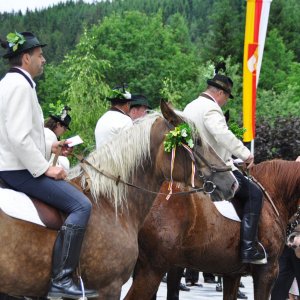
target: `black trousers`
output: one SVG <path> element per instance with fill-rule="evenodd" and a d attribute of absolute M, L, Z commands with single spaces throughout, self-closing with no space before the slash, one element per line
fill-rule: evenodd
<path fill-rule="evenodd" d="M 240 171 L 236 170 L 233 173 L 239 183 L 239 188 L 234 197 L 241 201 L 243 204 L 243 214 L 249 214 L 247 213 L 257 214 L 259 215 L 261 211 L 262 204 L 263 194 L 260 188 L 253 182 L 243 175 Z"/>
<path fill-rule="evenodd" d="M 199 271 L 197 270 L 192 269 L 188 268 L 186 268 L 185 273 L 185 282 L 188 283 L 197 283 L 199 279 Z"/>
<path fill-rule="evenodd" d="M 274 286 L 271 296 L 271 300 L 285 300 L 288 298 L 288 294 L 293 281 L 296 276 L 298 287 L 300 287 L 300 259 L 296 257 L 294 250 L 286 246 L 285 246 L 284 250 L 279 260 L 279 274 Z"/>
<path fill-rule="evenodd" d="M 21 170 L 17 171 L 0 171 L 0 178 L 6 182 L 11 187 L 16 190 L 38 199 L 60 210 L 68 215 L 65 224 L 73 224 L 85 227 L 89 219 L 92 205 L 90 201 L 86 196 L 73 186 L 64 180 L 55 180 L 49 177 L 42 175 L 36 178 L 31 175 L 27 170 Z"/>

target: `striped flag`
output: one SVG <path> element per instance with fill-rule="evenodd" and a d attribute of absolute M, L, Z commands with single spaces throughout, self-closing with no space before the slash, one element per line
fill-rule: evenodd
<path fill-rule="evenodd" d="M 244 134 L 244 142 L 251 142 L 255 137 L 256 92 L 258 83 L 262 60 L 265 41 L 271 0 L 247 0 L 246 24 L 245 29 L 244 54 L 243 67 L 243 125 L 246 130 Z"/>

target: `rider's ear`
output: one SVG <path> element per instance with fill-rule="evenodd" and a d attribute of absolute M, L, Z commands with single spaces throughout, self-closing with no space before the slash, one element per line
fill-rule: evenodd
<path fill-rule="evenodd" d="M 181 117 L 176 114 L 175 112 L 165 101 L 161 100 L 160 105 L 161 111 L 165 119 L 174 126 L 176 127 L 177 126 L 181 123 L 185 122 L 184 121 Z"/>

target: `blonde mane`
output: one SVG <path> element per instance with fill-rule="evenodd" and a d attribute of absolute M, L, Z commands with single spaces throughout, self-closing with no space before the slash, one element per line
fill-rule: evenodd
<path fill-rule="evenodd" d="M 93 151 L 87 158 L 90 163 L 97 168 L 115 177 L 119 176 L 122 180 L 127 182 L 130 181 L 136 170 L 145 160 L 150 158 L 150 134 L 153 122 L 161 115 L 157 113 L 152 113 L 137 121 L 130 129 L 121 132 L 116 138 L 104 145 L 101 149 Z M 91 180 L 91 191 L 94 201 L 96 202 L 101 199 L 100 195 L 104 196 L 109 199 L 116 208 L 126 205 L 127 185 L 119 183 L 117 186 L 115 181 L 101 174 L 96 170 L 86 164 L 86 168 Z M 69 178 L 73 178 L 79 176 L 82 171 L 79 167 L 75 167 L 70 172 Z M 84 188 L 87 179 L 82 175 L 81 183 Z"/>

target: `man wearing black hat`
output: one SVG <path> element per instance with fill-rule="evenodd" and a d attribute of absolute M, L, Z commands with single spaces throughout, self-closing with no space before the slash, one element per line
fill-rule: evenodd
<path fill-rule="evenodd" d="M 95 129 L 95 133 L 96 147 L 98 149 L 108 142 L 114 138 L 123 130 L 130 128 L 133 124 L 132 120 L 129 115 L 130 108 L 130 104 L 132 100 L 132 96 L 123 86 L 121 91 L 119 88 L 112 90 L 112 95 L 108 99 L 111 103 L 111 107 L 98 121 Z"/>
<path fill-rule="evenodd" d="M 233 86 L 233 82 L 228 76 L 217 74 L 212 78 L 207 81 L 208 86 L 205 92 L 200 95 L 197 99 L 188 104 L 184 110 L 184 115 L 193 121 L 197 128 L 216 152 L 225 162 L 229 166 L 231 166 L 234 174 L 239 183 L 239 188 L 235 195 L 235 197 L 244 203 L 243 208 L 243 217 L 241 225 L 241 258 L 244 263 L 262 264 L 266 262 L 265 256 L 262 250 L 257 245 L 257 235 L 258 225 L 262 204 L 262 192 L 253 182 L 249 180 L 234 166 L 232 156 L 233 155 L 248 164 L 248 168 L 251 168 L 254 162 L 254 157 L 238 138 L 229 130 L 223 113 L 221 107 L 226 104 L 229 98 L 234 98 L 231 92 Z"/>
<path fill-rule="evenodd" d="M 145 96 L 138 94 L 134 94 L 136 95 L 132 95 L 132 101 L 130 105 L 130 108 L 129 115 L 133 121 L 139 118 L 144 117 L 149 109 L 151 109 L 151 108 L 147 99 Z"/>
<path fill-rule="evenodd" d="M 64 224 L 60 230 L 53 249 L 52 266 L 52 277 L 48 297 L 80 298 L 83 292 L 79 286 L 74 282 L 72 276 L 77 266 L 86 226 L 90 216 L 91 204 L 88 198 L 72 185 L 65 181 L 66 173 L 61 167 L 51 166 L 46 158 L 48 153 L 57 153 L 59 146 L 59 141 L 49 144 L 45 142 L 43 114 L 36 95 L 34 78 L 43 73 L 43 67 L 46 61 L 43 55 L 42 48 L 46 45 L 39 42 L 31 32 L 9 33 L 6 41 L 1 41 L 1 46 L 7 49 L 7 53 L 3 57 L 7 59 L 11 67 L 0 83 L 0 178 L 13 188 L 45 202 L 63 211 L 67 216 Z M 85 290 L 85 296 L 90 297 L 98 297 L 97 291 Z M 71 151 L 65 144 L 62 153 L 67 154 Z"/>

